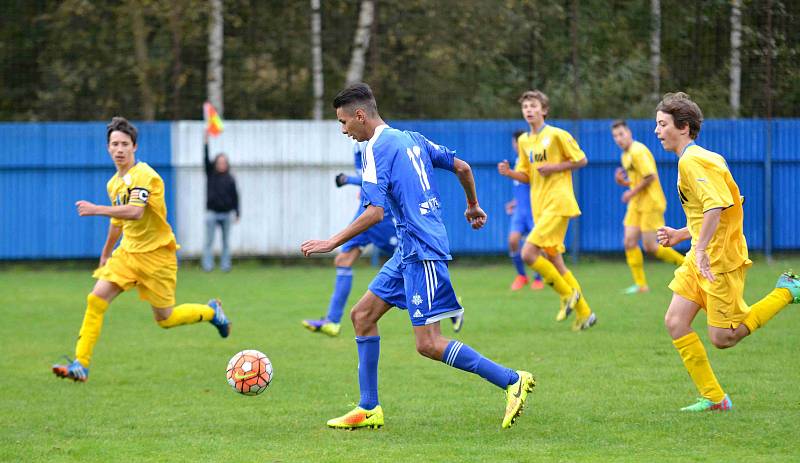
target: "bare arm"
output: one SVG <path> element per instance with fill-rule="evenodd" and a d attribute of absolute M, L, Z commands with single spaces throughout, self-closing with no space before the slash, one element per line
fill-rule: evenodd
<path fill-rule="evenodd" d="M 703 220 L 701 226 L 700 234 L 694 247 L 696 262 L 698 268 L 703 276 L 710 281 L 715 281 L 715 278 L 710 268 L 710 259 L 706 251 L 708 245 L 718 227 L 721 215 L 722 208 L 715 208 L 704 212 Z"/>
<path fill-rule="evenodd" d="M 511 169 L 508 161 L 504 160 L 503 162 L 498 163 L 498 172 L 502 175 L 513 179 L 518 181 L 522 183 L 529 184 L 529 176 L 525 173 L 516 171 Z"/>
<path fill-rule="evenodd" d="M 381 207 L 369 205 L 364 212 L 344 229 L 332 236 L 327 240 L 307 240 L 301 244 L 301 250 L 306 257 L 316 253 L 326 253 L 331 251 L 367 229 L 383 220 L 385 210 Z"/>
<path fill-rule="evenodd" d="M 690 234 L 687 227 L 676 229 L 669 227 L 662 227 L 657 230 L 657 239 L 660 245 L 667 247 L 671 247 L 676 245 L 691 238 Z"/>
<path fill-rule="evenodd" d="M 472 226 L 473 229 L 479 229 L 485 224 L 487 217 L 486 213 L 482 210 L 478 204 L 477 194 L 474 179 L 470 165 L 466 162 L 458 158 L 454 158 L 453 168 L 463 188 L 467 199 L 468 207 L 465 213 L 465 217 Z"/>
<path fill-rule="evenodd" d="M 74 203 L 80 216 L 104 216 L 126 220 L 138 220 L 143 216 L 145 207 L 141 206 L 128 205 L 114 206 L 107 206 L 97 205 L 87 201 L 81 200 Z"/>
<path fill-rule="evenodd" d="M 578 161 L 565 161 L 558 163 L 545 163 L 539 166 L 537 169 L 542 176 L 547 176 L 554 173 L 571 170 L 569 171 L 580 169 L 588 164 L 588 159 L 585 157 Z"/>
<path fill-rule="evenodd" d="M 655 175 L 652 174 L 647 176 L 635 187 L 623 193 L 622 201 L 626 203 L 630 201 L 631 198 L 638 194 L 650 185 L 655 179 Z"/>
<path fill-rule="evenodd" d="M 106 241 L 103 247 L 100 258 L 99 266 L 102 267 L 110 257 L 117 242 L 119 238 L 122 233 L 122 229 L 114 224 L 109 224 L 109 227 Z"/>

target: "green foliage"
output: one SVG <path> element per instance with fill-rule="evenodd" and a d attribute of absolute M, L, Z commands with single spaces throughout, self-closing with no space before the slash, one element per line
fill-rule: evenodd
<path fill-rule="evenodd" d="M 334 276 L 333 267 L 236 265 L 230 274 L 204 273 L 184 263 L 179 273 L 178 301 L 197 302 L 220 295 L 233 322 L 232 336 L 224 341 L 208 323 L 163 330 L 153 322 L 149 307 L 132 292 L 118 297 L 108 311 L 87 384 L 77 384 L 55 378 L 48 369 L 62 353 L 71 353 L 83 314 L 85 295 L 92 285 L 90 270 L 27 270 L 19 267 L 0 272 L 3 354 L 0 358 L 0 461 L 162 461 L 247 461 L 318 462 L 358 460 L 385 461 L 677 461 L 795 461 L 799 371 L 795 366 L 800 315 L 794 306 L 779 314 L 769 325 L 731 350 L 716 350 L 708 344 L 702 312 L 695 322 L 719 379 L 735 403 L 733 413 L 688 415 L 676 411 L 694 401 L 695 390 L 663 326 L 663 315 L 671 296 L 666 286 L 674 267 L 648 261 L 645 269 L 653 292 L 632 297 L 619 294 L 631 278 L 621 255 L 617 261 L 585 262 L 572 267 L 600 321 L 592 330 L 576 334 L 554 320 L 558 302 L 552 290 L 508 292 L 513 273 L 511 264 L 479 265 L 457 260 L 451 267 L 454 283 L 466 306 L 465 326 L 458 338 L 487 356 L 511 367 L 531 369 L 539 383 L 524 414 L 512 430 L 499 429 L 505 403 L 501 391 L 479 378 L 417 355 L 406 312 L 391 310 L 381 322 L 380 394 L 387 425 L 380 431 L 345 432 L 325 429 L 325 420 L 345 412 L 358 399 L 357 360 L 352 328 L 345 317 L 341 336 L 333 339 L 304 331 L 299 320 L 324 314 Z M 225 382 L 225 366 L 231 355 L 245 348 L 261 349 L 274 361 L 275 379 L 263 396 L 245 397 L 234 393 Z M 773 287 L 777 273 L 799 262 L 795 259 L 769 265 L 759 262 L 749 271 L 746 299 L 752 303 Z M 364 265 L 356 268 L 351 305 L 359 297 L 377 269 Z M 453 336 L 446 321 L 441 331 Z"/>
<path fill-rule="evenodd" d="M 365 78 L 374 87 L 386 118 L 517 118 L 516 97 L 527 88 L 540 88 L 551 97 L 554 118 L 649 117 L 655 104 L 650 69 L 651 2 L 638 0 L 505 0 L 501 1 L 459 0 L 376 0 L 376 18 L 367 55 Z M 0 32 L 0 85 L 0 120 L 104 120 L 118 113 L 140 119 L 151 109 L 156 119 L 197 119 L 206 94 L 207 39 L 209 6 L 206 0 L 157 0 L 110 2 L 91 0 L 15 0 L 5 7 Z M 232 119 L 308 118 L 312 109 L 309 1 L 228 0 L 224 2 L 224 73 L 225 117 Z M 707 117 L 729 117 L 730 5 L 729 0 L 662 0 L 660 92 L 688 90 L 701 104 Z M 763 117 L 771 104 L 772 116 L 800 116 L 800 28 L 800 2 L 773 0 L 771 13 L 766 2 L 744 0 L 742 7 L 742 117 Z M 349 61 L 360 1 L 353 0 L 322 1 L 322 42 L 326 101 L 342 87 Z M 133 28 L 135 11 L 142 13 L 145 60 L 136 60 Z"/>

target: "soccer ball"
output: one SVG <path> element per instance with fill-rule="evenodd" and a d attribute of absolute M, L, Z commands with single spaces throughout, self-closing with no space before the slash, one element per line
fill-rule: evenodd
<path fill-rule="evenodd" d="M 256 350 L 244 350 L 234 355 L 228 363 L 226 373 L 228 384 L 237 392 L 246 395 L 257 395 L 265 391 L 272 381 L 273 375 L 273 370 L 271 362 L 267 356 L 261 352 Z"/>

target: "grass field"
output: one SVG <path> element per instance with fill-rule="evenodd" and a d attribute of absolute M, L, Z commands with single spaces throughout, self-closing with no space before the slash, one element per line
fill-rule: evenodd
<path fill-rule="evenodd" d="M 332 268 L 315 265 L 276 266 L 245 263 L 228 274 L 206 274 L 189 265 L 179 272 L 178 302 L 201 301 L 220 295 L 234 324 L 231 337 L 223 341 L 208 323 L 165 330 L 154 324 L 148 306 L 133 292 L 120 296 L 109 309 L 87 383 L 79 384 L 53 378 L 49 366 L 63 354 L 72 355 L 87 293 L 93 284 L 89 268 L 46 269 L 7 268 L 0 273 L 2 355 L 0 362 L 0 461 L 187 461 L 252 462 L 385 461 L 399 462 L 524 461 L 798 461 L 800 314 L 796 306 L 789 307 L 761 331 L 732 350 L 720 351 L 709 346 L 702 313 L 694 324 L 705 344 L 718 377 L 732 398 L 735 410 L 729 413 L 689 415 L 676 411 L 694 401 L 696 392 L 663 326 L 662 318 L 672 293 L 665 287 L 673 271 L 667 264 L 646 263 L 652 293 L 629 297 L 618 292 L 631 281 L 624 262 L 587 261 L 572 267 L 600 321 L 592 330 L 577 334 L 553 320 L 559 303 L 552 291 L 510 293 L 507 289 L 513 275 L 510 264 L 477 265 L 476 261 L 455 262 L 450 271 L 467 310 L 461 340 L 504 365 L 532 370 L 539 384 L 524 414 L 510 431 L 499 429 L 505 402 L 501 391 L 480 378 L 416 355 L 407 313 L 393 310 L 381 322 L 380 398 L 386 414 L 386 426 L 378 431 L 345 432 L 327 429 L 324 421 L 347 411 L 358 400 L 357 359 L 352 327 L 346 319 L 339 339 L 305 332 L 299 320 L 324 314 L 334 276 Z M 225 382 L 225 366 L 230 356 L 246 347 L 264 351 L 274 363 L 275 379 L 267 392 L 257 397 L 239 396 Z M 794 257 L 769 264 L 758 260 L 748 275 L 746 299 L 752 303 L 773 287 L 777 275 L 788 267 L 800 268 L 800 259 Z M 360 296 L 377 269 L 364 265 L 357 267 L 350 304 Z"/>

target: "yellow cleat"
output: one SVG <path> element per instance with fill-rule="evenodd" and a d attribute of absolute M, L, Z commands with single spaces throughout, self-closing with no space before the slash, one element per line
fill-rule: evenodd
<path fill-rule="evenodd" d="M 582 318 L 577 317 L 573 322 L 572 329 L 574 331 L 580 331 L 589 329 L 597 323 L 597 318 L 594 312 L 591 312 L 588 317 Z"/>
<path fill-rule="evenodd" d="M 536 386 L 536 382 L 531 373 L 524 371 L 516 371 L 519 376 L 518 381 L 508 386 L 506 390 L 506 402 L 507 402 L 505 414 L 502 423 L 502 428 L 510 428 L 522 413 L 528 393 L 533 391 L 534 387 Z"/>
<path fill-rule="evenodd" d="M 556 317 L 556 321 L 562 321 L 569 317 L 578 301 L 580 297 L 580 293 L 577 289 L 573 289 L 571 294 L 569 296 L 561 298 L 561 304 L 560 309 Z"/>
<path fill-rule="evenodd" d="M 356 407 L 355 409 L 340 417 L 332 419 L 327 421 L 327 426 L 336 429 L 352 430 L 362 428 L 367 428 L 376 429 L 381 428 L 384 424 L 384 415 L 381 406 L 379 404 L 371 410 L 366 410 L 360 407 Z"/>

